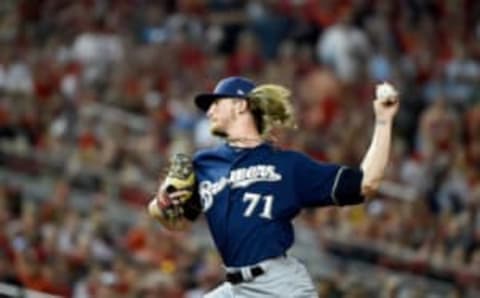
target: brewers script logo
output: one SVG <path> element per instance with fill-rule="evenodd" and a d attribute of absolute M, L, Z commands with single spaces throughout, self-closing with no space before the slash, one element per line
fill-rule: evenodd
<path fill-rule="evenodd" d="M 213 205 L 213 197 L 224 189 L 228 184 L 232 189 L 239 188 L 244 188 L 256 182 L 269 182 L 280 181 L 282 178 L 281 174 L 277 173 L 274 166 L 270 165 L 257 165 L 245 168 L 241 168 L 231 171 L 228 177 L 223 177 L 216 182 L 206 181 L 202 181 L 199 186 L 199 191 L 204 211 L 206 211 Z"/>

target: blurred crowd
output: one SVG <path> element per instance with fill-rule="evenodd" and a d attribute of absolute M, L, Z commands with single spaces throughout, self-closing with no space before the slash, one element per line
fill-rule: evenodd
<path fill-rule="evenodd" d="M 172 152 L 190 153 L 219 142 L 209 134 L 207 120 L 193 107 L 193 94 L 211 89 L 221 77 L 240 74 L 261 83 L 280 83 L 292 89 L 298 127 L 295 131 L 278 131 L 270 138 L 279 146 L 302 151 L 321 161 L 358 165 L 370 141 L 373 121 L 372 103 L 376 82 L 391 81 L 400 91 L 401 109 L 397 118 L 391 160 L 383 188 L 377 199 L 358 207 L 309 210 L 297 220 L 297 229 L 308 231 L 319 249 L 344 258 L 352 258 L 401 272 L 431 277 L 453 284 L 455 289 L 444 297 L 474 297 L 480 281 L 480 2 L 473 0 L 263 0 L 173 0 L 159 1 L 137 0 L 5 0 L 0 2 L 0 168 L 8 174 L 16 173 L 53 182 L 54 188 L 39 201 L 27 197 L 20 186 L 0 180 L 0 281 L 62 296 L 85 297 L 200 297 L 224 278 L 218 255 L 201 245 L 196 232 L 177 234 L 167 232 L 144 216 L 144 209 Z M 317 276 L 322 297 L 415 297 L 402 294 L 402 283 L 388 278 L 375 288 L 365 288 L 362 275 L 351 275 L 348 282 L 337 273 L 327 277 Z M 133 214 L 129 224 L 116 224 L 107 211 L 114 205 L 126 206 Z M 88 208 L 82 211 L 72 206 L 71 193 L 82 189 Z M 428 287 L 414 295 L 426 298 Z"/>

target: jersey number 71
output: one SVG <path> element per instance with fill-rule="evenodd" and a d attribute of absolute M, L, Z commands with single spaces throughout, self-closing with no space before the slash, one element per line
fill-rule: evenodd
<path fill-rule="evenodd" d="M 262 196 L 261 194 L 246 192 L 243 197 L 243 202 L 248 202 L 247 208 L 245 209 L 244 216 L 246 217 L 250 217 L 258 204 L 259 204 L 260 201 L 264 201 L 263 210 L 259 215 L 261 217 L 267 219 L 272 219 L 272 208 L 274 197 L 271 195 Z"/>

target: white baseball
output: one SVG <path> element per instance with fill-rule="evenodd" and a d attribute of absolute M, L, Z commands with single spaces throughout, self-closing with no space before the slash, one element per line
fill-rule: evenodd
<path fill-rule="evenodd" d="M 376 98 L 381 101 L 384 102 L 388 101 L 397 96 L 398 96 L 398 92 L 397 91 L 392 85 L 386 82 L 376 86 Z"/>

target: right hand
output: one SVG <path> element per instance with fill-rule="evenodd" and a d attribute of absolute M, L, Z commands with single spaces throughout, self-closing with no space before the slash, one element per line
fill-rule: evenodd
<path fill-rule="evenodd" d="M 397 113 L 399 108 L 399 98 L 398 93 L 392 85 L 387 83 L 386 83 L 380 85 L 389 85 L 389 87 L 393 89 L 394 93 L 387 97 L 383 98 L 376 98 L 373 103 L 375 115 L 377 120 L 391 122 Z M 377 85 L 377 89 L 381 86 Z"/>

